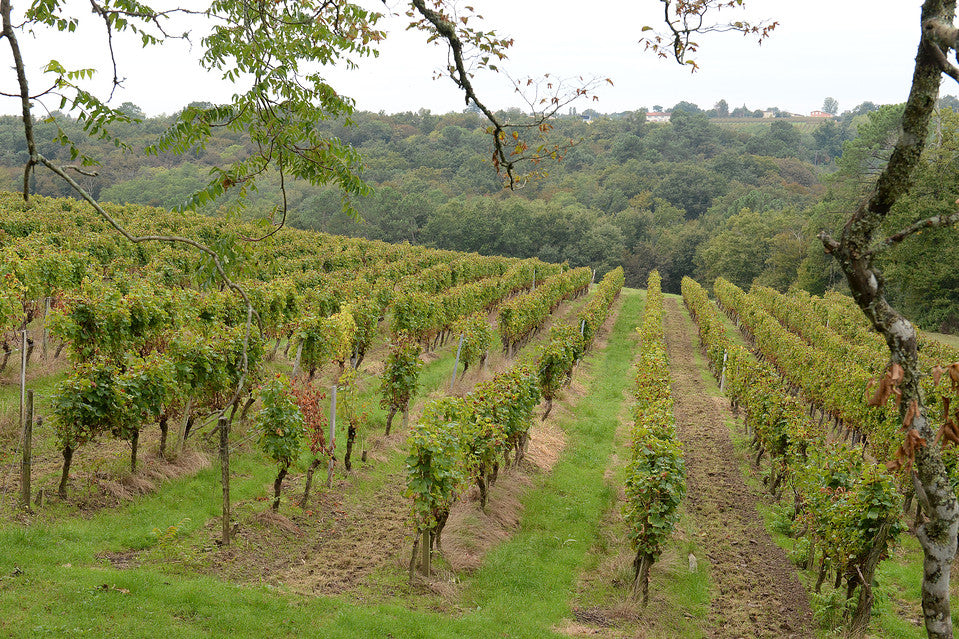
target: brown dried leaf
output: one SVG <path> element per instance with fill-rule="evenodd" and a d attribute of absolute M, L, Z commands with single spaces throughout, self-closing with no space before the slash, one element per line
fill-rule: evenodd
<path fill-rule="evenodd" d="M 903 428 L 907 430 L 911 429 L 914 419 L 918 416 L 919 412 L 918 403 L 914 398 L 910 403 L 905 415 L 903 422 Z M 916 436 L 918 436 L 918 432 L 916 432 Z M 907 434 L 907 442 L 909 436 Z"/>
<path fill-rule="evenodd" d="M 948 372 L 952 383 L 952 388 L 954 392 L 959 392 L 959 362 L 954 362 L 947 367 Z"/>
<path fill-rule="evenodd" d="M 955 445 L 959 445 L 959 427 L 953 420 L 949 420 L 944 422 L 936 436 L 936 443 L 941 441 L 945 444 L 951 443 Z"/>
<path fill-rule="evenodd" d="M 890 380 L 893 385 L 898 385 L 903 381 L 904 377 L 904 370 L 901 365 L 895 362 L 891 362 L 889 369 L 888 374 Z"/>
<path fill-rule="evenodd" d="M 942 376 L 946 371 L 948 369 L 938 364 L 932 368 L 931 372 L 935 386 L 938 386 Z"/>

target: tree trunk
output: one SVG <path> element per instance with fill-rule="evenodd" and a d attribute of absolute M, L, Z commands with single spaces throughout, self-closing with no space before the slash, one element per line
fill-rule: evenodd
<path fill-rule="evenodd" d="M 179 429 L 177 445 L 176 446 L 176 456 L 180 456 L 183 452 L 188 431 L 188 424 L 192 410 L 193 400 L 192 395 L 187 401 L 182 417 Z"/>
<path fill-rule="evenodd" d="M 351 471 L 351 456 L 356 434 L 356 427 L 351 421 L 348 426 L 347 440 L 346 449 L 344 457 L 344 466 L 347 471 Z"/>
<path fill-rule="evenodd" d="M 648 605 L 649 570 L 653 562 L 652 556 L 647 553 L 639 551 L 634 560 L 634 581 L 632 587 L 632 596 L 634 600 L 640 600 L 644 608 Z"/>
<path fill-rule="evenodd" d="M 58 496 L 64 500 L 67 498 L 67 487 L 69 476 L 69 472 L 74 450 L 71 446 L 65 446 L 62 451 L 63 461 L 61 480 L 58 489 Z"/>
<path fill-rule="evenodd" d="M 4 342 L 2 347 L 3 349 L 3 355 L 2 362 L 0 362 L 0 372 L 3 372 L 6 368 L 10 357 L 12 353 L 12 350 L 10 346 L 7 342 Z"/>
<path fill-rule="evenodd" d="M 392 424 L 392 421 L 397 412 L 397 408 L 391 406 L 390 410 L 387 416 L 385 432 L 385 435 L 389 437 Z"/>
<path fill-rule="evenodd" d="M 139 433 L 139 429 L 134 431 L 134 432 L 131 438 L 131 459 L 130 470 L 132 474 L 136 472 L 137 457 L 138 447 Z"/>
<path fill-rule="evenodd" d="M 159 419 L 160 436 L 159 451 L 159 456 L 165 458 L 166 446 L 168 435 L 168 421 L 169 417 L 167 413 L 164 412 Z"/>
<path fill-rule="evenodd" d="M 412 584 L 413 579 L 420 540 L 420 535 L 418 534 L 414 536 L 414 542 L 408 571 L 409 573 L 409 582 Z"/>
<path fill-rule="evenodd" d="M 283 480 L 288 472 L 289 465 L 288 464 L 281 467 L 274 482 L 274 498 L 272 506 L 272 512 L 278 512 L 280 501 Z"/>
<path fill-rule="evenodd" d="M 858 576 L 861 583 L 859 598 L 850 625 L 850 633 L 854 638 L 863 636 L 871 618 L 871 608 L 874 600 L 873 587 L 874 576 L 882 555 L 890 529 L 891 523 L 887 521 L 880 527 L 869 553 Z"/>
<path fill-rule="evenodd" d="M 423 575 L 429 577 L 431 573 L 431 551 L 432 541 L 430 529 L 427 529 L 422 531 L 422 539 L 420 545 L 422 555 L 420 568 Z"/>
<path fill-rule="evenodd" d="M 244 423 L 246 422 L 249 409 L 254 405 L 255 401 L 255 397 L 251 393 L 251 395 L 246 402 L 241 412 L 240 420 Z"/>
<path fill-rule="evenodd" d="M 446 511 L 437 516 L 437 523 L 434 531 L 432 537 L 435 543 L 435 546 L 438 551 L 442 552 L 441 542 L 442 534 L 449 517 L 449 510 Z"/>
<path fill-rule="evenodd" d="M 828 571 L 826 564 L 826 557 L 825 552 L 820 561 L 818 578 L 815 586 L 815 590 L 816 594 L 820 594 L 822 585 L 824 582 L 827 575 Z"/>
<path fill-rule="evenodd" d="M 478 487 L 480 492 L 481 509 L 485 512 L 487 504 L 488 495 L 487 484 L 485 477 L 482 473 L 478 473 L 475 478 Z"/>
<path fill-rule="evenodd" d="M 916 447 L 913 478 L 918 499 L 929 520 L 917 526 L 916 534 L 924 553 L 922 604 L 927 634 L 932 639 L 949 639 L 953 637 L 949 597 L 950 568 L 956 553 L 959 527 L 959 504 L 953 491 L 929 420 L 920 386 L 916 330 L 885 298 L 885 280 L 873 261 L 878 252 L 896 244 L 919 229 L 917 225 L 879 242 L 875 236 L 897 201 L 909 190 L 926 141 L 930 119 L 938 97 L 941 69 L 933 47 L 938 34 L 930 25 L 946 25 L 953 31 L 947 49 L 955 47 L 955 32 L 951 25 L 955 16 L 955 0 L 924 0 L 920 24 L 926 34 L 920 42 L 910 94 L 902 117 L 902 131 L 887 165 L 879 177 L 872 192 L 859 206 L 849 219 L 838 242 L 824 233 L 819 234 L 827 252 L 834 254 L 849 284 L 853 297 L 876 331 L 883 335 L 889 348 L 892 362 L 902 367 L 900 419 L 904 420 L 910 409 L 917 414 L 908 429 L 925 440 L 926 444 Z"/>
<path fill-rule="evenodd" d="M 321 459 L 315 458 L 311 463 L 308 469 L 306 477 L 306 483 L 303 496 L 300 502 L 301 509 L 305 509 L 307 504 L 315 470 L 318 468 L 321 463 Z"/>
<path fill-rule="evenodd" d="M 546 420 L 548 417 L 551 411 L 553 403 L 553 398 L 551 397 L 547 399 L 547 403 L 541 420 Z"/>

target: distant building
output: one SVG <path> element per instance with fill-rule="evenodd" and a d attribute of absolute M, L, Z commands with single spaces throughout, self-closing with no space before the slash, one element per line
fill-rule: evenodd
<path fill-rule="evenodd" d="M 825 118 L 834 118 L 834 115 L 824 111 L 819 110 L 815 110 L 810 113 L 810 117 Z"/>
<path fill-rule="evenodd" d="M 778 116 L 777 111 L 773 110 L 766 110 L 762 112 L 762 117 L 765 118 L 774 118 Z"/>
<path fill-rule="evenodd" d="M 670 114 L 661 112 L 646 112 L 646 122 L 670 122 Z"/>

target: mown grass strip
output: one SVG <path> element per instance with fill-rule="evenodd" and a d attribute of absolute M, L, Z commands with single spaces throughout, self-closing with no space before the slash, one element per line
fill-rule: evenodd
<path fill-rule="evenodd" d="M 543 637 L 570 614 L 569 603 L 587 550 L 596 539 L 599 521 L 615 497 L 602 477 L 613 448 L 624 390 L 631 384 L 630 365 L 636 349 L 637 334 L 634 330 L 640 320 L 642 300 L 638 290 L 623 289 L 621 308 L 605 349 L 591 360 L 593 379 L 587 392 L 563 426 L 568 438 L 563 457 L 550 475 L 539 478 L 525 500 L 521 529 L 510 541 L 496 548 L 473 578 L 469 586 L 467 605 L 474 610 L 463 618 L 478 628 L 509 630 L 510 637 Z"/>

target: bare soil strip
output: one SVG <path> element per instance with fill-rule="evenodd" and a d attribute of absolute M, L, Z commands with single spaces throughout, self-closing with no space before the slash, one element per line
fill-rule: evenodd
<path fill-rule="evenodd" d="M 740 460 L 725 422 L 728 409 L 724 400 L 711 395 L 695 359 L 694 335 L 675 299 L 667 299 L 665 324 L 672 379 L 675 416 L 686 459 L 689 510 L 696 519 L 702 537 L 700 541 L 710 563 L 711 591 L 709 627 L 703 631 L 709 638 L 788 638 L 813 637 L 813 621 L 807 595 L 783 551 L 770 538 L 757 511 L 757 496 L 745 485 L 740 469 Z"/>

